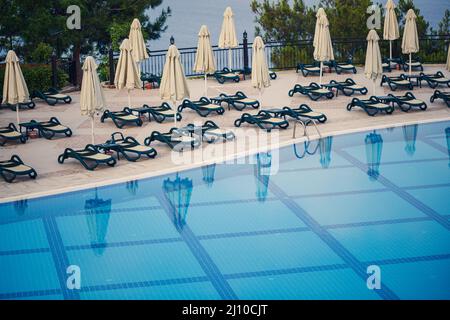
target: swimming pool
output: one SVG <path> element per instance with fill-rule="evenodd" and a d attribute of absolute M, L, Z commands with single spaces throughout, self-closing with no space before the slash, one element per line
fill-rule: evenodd
<path fill-rule="evenodd" d="M 94 189 L 0 205 L 0 299 L 446 299 L 450 299 L 450 158 L 450 121 L 423 125 L 415 125 L 327 138 L 307 144 L 303 143 L 250 157 L 246 164 L 219 164 L 164 176 Z M 79 266 L 81 274 L 81 290 L 70 290 L 67 286 L 67 268 L 71 265 Z M 379 266 L 381 273 L 381 289 L 369 290 L 367 286 L 367 266 Z"/>

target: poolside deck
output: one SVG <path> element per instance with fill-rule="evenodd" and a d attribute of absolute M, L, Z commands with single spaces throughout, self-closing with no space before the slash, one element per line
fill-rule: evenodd
<path fill-rule="evenodd" d="M 0 181 L 0 202 L 69 191 L 157 175 L 198 166 L 218 160 L 214 155 L 225 148 L 221 143 L 208 147 L 208 158 L 202 157 L 202 148 L 189 153 L 195 158 L 189 163 L 178 164 L 174 162 L 169 148 L 158 143 L 152 144 L 159 152 L 155 160 L 143 160 L 136 163 L 131 163 L 124 160 L 119 161 L 115 168 L 100 167 L 94 172 L 85 171 L 78 162 L 70 160 L 61 166 L 57 161 L 57 157 L 67 148 L 82 148 L 91 141 L 90 119 L 80 115 L 79 106 L 79 93 L 72 93 L 73 102 L 69 105 L 59 105 L 52 107 L 38 100 L 35 110 L 21 110 L 21 121 L 36 120 L 47 120 L 54 115 L 64 124 L 72 128 L 74 135 L 70 138 L 55 138 L 51 141 L 43 139 L 33 139 L 24 144 L 8 144 L 1 148 L 0 160 L 4 160 L 15 154 L 19 155 L 26 163 L 34 167 L 39 175 L 37 180 L 33 181 L 19 179 L 14 183 L 10 184 Z M 445 120 L 450 120 L 450 110 L 441 100 L 430 104 L 429 99 L 434 90 L 426 86 L 413 89 L 416 97 L 427 102 L 428 111 L 413 111 L 406 113 L 396 110 L 393 115 L 381 115 L 370 117 L 360 109 L 355 109 L 349 112 L 345 108 L 352 98 L 341 95 L 333 100 L 324 100 L 314 102 L 303 96 L 296 95 L 291 99 L 287 93 L 296 83 L 307 85 L 311 82 L 318 82 L 318 77 L 305 77 L 292 71 L 278 72 L 278 79 L 272 82 L 272 86 L 264 91 L 262 98 L 262 109 L 287 106 L 295 107 L 305 102 L 316 111 L 326 113 L 328 122 L 319 126 L 322 135 L 328 135 L 415 123 Z M 111 121 L 107 120 L 103 124 L 96 118 L 96 143 L 105 142 L 113 132 L 121 131 L 125 136 L 133 136 L 141 142 L 154 131 L 166 132 L 175 125 L 171 121 L 161 124 L 145 121 L 142 127 L 128 126 L 123 129 L 117 129 Z M 183 120 L 176 125 L 180 126 L 212 120 L 223 128 L 228 128 L 236 132 L 237 140 L 250 136 L 256 139 L 260 131 L 252 127 L 245 125 L 238 131 L 232 123 L 243 113 L 235 110 L 228 111 L 222 116 L 214 115 L 207 118 L 202 118 L 192 111 L 186 109 L 183 113 Z M 244 92 L 250 97 L 259 98 L 259 92 L 252 87 L 249 80 L 238 83 L 228 83 L 221 85 L 211 78 L 209 85 L 208 96 L 213 97 L 222 92 L 232 94 L 239 90 Z M 153 105 L 160 105 L 159 90 L 134 90 L 132 98 L 132 106 Z M 372 83 L 364 77 L 363 68 L 358 68 L 358 75 L 325 73 L 323 82 L 327 83 L 333 79 L 342 81 L 348 78 L 354 79 L 357 83 L 369 87 L 367 98 L 371 95 Z M 106 89 L 105 94 L 109 105 L 108 109 L 115 111 L 121 110 L 127 103 L 127 92 Z M 272 147 L 294 143 L 292 125 L 289 129 L 273 132 Z M 202 79 L 189 79 L 191 98 L 196 99 L 203 95 L 204 83 Z M 250 140 L 244 146 L 227 153 L 228 158 L 256 151 L 255 146 Z M 11 122 L 16 122 L 16 113 L 3 108 L 0 112 L 0 125 L 4 126 Z M 433 73 L 439 70 L 444 72 L 445 76 L 450 77 L 450 73 L 446 71 L 444 65 L 427 65 L 424 72 Z M 386 95 L 392 91 L 386 86 L 382 89 L 377 81 L 376 95 Z M 318 137 L 312 128 L 310 129 L 311 136 Z M 393 71 L 391 75 L 401 74 L 401 71 Z M 244 112 L 258 113 L 249 109 Z M 305 139 L 299 134 L 297 140 Z M 402 94 L 403 90 L 396 93 Z"/>

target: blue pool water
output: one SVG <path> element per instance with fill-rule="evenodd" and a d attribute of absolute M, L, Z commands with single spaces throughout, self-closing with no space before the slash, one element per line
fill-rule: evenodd
<path fill-rule="evenodd" d="M 275 166 L 275 151 L 250 157 L 247 164 L 220 164 L 155 178 L 43 198 L 0 205 L 0 299 L 450 299 L 450 161 L 449 157 L 450 121 L 324 138 L 305 147 L 304 143 L 280 149 L 279 166 Z M 68 290 L 66 268 L 71 265 L 79 266 L 81 273 L 81 290 Z M 375 264 L 381 269 L 381 289 L 367 289 L 367 268 Z"/>

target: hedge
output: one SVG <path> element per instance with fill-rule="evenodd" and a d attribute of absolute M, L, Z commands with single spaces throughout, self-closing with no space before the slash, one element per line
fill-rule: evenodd
<path fill-rule="evenodd" d="M 51 66 L 46 65 L 26 64 L 21 66 L 22 72 L 28 87 L 30 94 L 35 90 L 45 91 L 52 86 L 52 73 Z M 68 79 L 68 75 L 62 70 L 58 69 L 58 87 L 60 88 L 64 87 L 67 83 Z M 4 65 L 0 67 L 0 95 L 3 91 L 3 85 L 4 79 L 5 67 Z"/>

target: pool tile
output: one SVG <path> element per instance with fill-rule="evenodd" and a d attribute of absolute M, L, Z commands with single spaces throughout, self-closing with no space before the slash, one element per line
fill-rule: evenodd
<path fill-rule="evenodd" d="M 437 187 L 435 188 L 426 188 L 422 189 L 408 190 L 410 194 L 423 203 L 437 212 L 442 215 L 450 215 L 450 201 L 449 197 L 450 193 L 450 187 Z"/>
<path fill-rule="evenodd" d="M 158 244 L 105 248 L 102 252 L 93 249 L 77 250 L 69 250 L 67 254 L 71 264 L 77 265 L 81 268 L 82 280 L 82 287 L 111 284 L 122 284 L 132 282 L 186 278 L 204 276 L 204 272 L 188 248 L 185 243 L 164 243 Z"/>
<path fill-rule="evenodd" d="M 320 152 L 315 152 L 317 153 L 311 155 L 307 154 L 301 159 L 296 158 L 288 161 L 283 162 L 279 170 L 306 170 L 316 168 L 321 168 L 320 158 Z M 334 168 L 338 166 L 348 166 L 352 164 L 334 152 L 331 152 L 330 157 L 331 160 L 329 164 L 329 168 Z M 302 155 L 305 149 L 302 143 L 296 147 L 297 154 Z M 288 150 L 292 153 L 295 151 Z M 288 149 L 293 148 L 292 146 Z M 316 146 L 316 144 L 313 145 Z"/>
<path fill-rule="evenodd" d="M 148 240 L 171 238 L 179 238 L 179 234 L 163 210 L 151 210 L 149 211 L 143 211 L 107 214 L 107 213 L 81 215 L 65 217 L 58 217 L 57 222 L 64 245 L 68 246 L 75 245 L 86 245 L 102 243 L 109 243 Z"/>
<path fill-rule="evenodd" d="M 381 281 L 391 288 L 401 299 L 410 300 L 450 300 L 450 259 L 445 260 L 425 261 L 410 263 L 393 264 L 381 266 Z"/>
<path fill-rule="evenodd" d="M 305 210 L 311 216 L 322 225 L 331 225 L 340 224 L 359 223 L 409 218 L 426 217 L 422 212 L 392 192 L 378 192 L 374 193 L 369 193 L 321 197 L 305 198 L 295 199 L 296 203 Z"/>
<path fill-rule="evenodd" d="M 280 201 L 268 201 L 263 203 L 259 202 L 253 202 L 233 203 L 226 205 L 202 206 L 190 207 L 187 220 L 189 226 L 197 236 L 204 235 L 243 232 L 248 232 L 270 230 L 291 228 L 304 227 L 305 225 L 296 217 L 294 213 L 290 210 Z"/>
<path fill-rule="evenodd" d="M 223 274 L 274 270 L 290 268 L 323 265 L 342 263 L 342 260 L 315 235 L 311 232 L 298 232 L 296 233 L 263 235 L 235 238 L 204 240 L 200 241 L 204 247 L 212 258 Z"/>
<path fill-rule="evenodd" d="M 30 249 L 45 248 L 49 247 L 45 230 L 41 219 L 34 220 L 30 220 L 13 223 L 1 224 L 0 227 L 0 251 L 6 251 Z"/>
<path fill-rule="evenodd" d="M 450 253 L 450 232 L 439 224 L 433 221 L 425 221 L 421 222 L 415 222 L 381 225 L 334 229 L 328 231 L 357 258 L 361 261 L 372 261 L 389 259 L 419 257 Z"/>
<path fill-rule="evenodd" d="M 316 299 L 323 300 L 339 299 L 350 300 L 364 300 L 381 299 L 376 292 L 367 288 L 366 281 L 360 278 L 351 269 L 343 269 L 341 270 L 333 270 L 309 272 L 258 277 L 234 279 L 228 280 L 229 284 L 240 299 L 247 300 L 312 300 Z"/>

